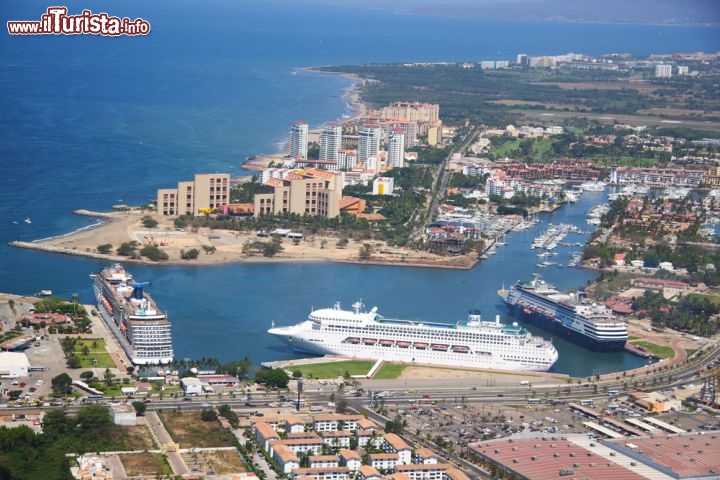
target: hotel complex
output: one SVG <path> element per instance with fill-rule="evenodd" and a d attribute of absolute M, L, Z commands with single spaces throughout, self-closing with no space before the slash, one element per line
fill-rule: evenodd
<path fill-rule="evenodd" d="M 226 173 L 215 173 L 211 174 L 196 174 L 194 181 L 180 181 L 176 189 L 158 189 L 157 194 L 157 213 L 167 216 L 196 215 L 210 213 L 229 203 L 230 181 L 230 175 Z"/>
<path fill-rule="evenodd" d="M 273 187 L 274 193 L 256 194 L 254 198 L 254 212 L 255 216 L 271 214 L 294 213 L 301 215 L 319 215 L 331 218 L 337 217 L 340 212 L 339 207 L 344 182 L 342 173 L 337 173 L 311 168 L 304 170 L 298 170 L 287 175 L 283 178 L 271 178 L 266 181 L 266 185 Z"/>
<path fill-rule="evenodd" d="M 307 158 L 308 148 L 308 139 L 309 127 L 306 121 L 296 121 L 291 128 L 290 143 L 290 156 L 294 158 L 300 157 L 303 158 Z"/>

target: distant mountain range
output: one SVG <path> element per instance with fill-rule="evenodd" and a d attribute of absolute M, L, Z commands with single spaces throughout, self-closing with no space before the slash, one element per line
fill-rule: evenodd
<path fill-rule="evenodd" d="M 471 17 L 477 18 L 534 21 L 554 21 L 608 23 L 659 24 L 674 25 L 720 25 L 720 0 L 520 0 L 302 0 L 308 3 L 386 10 L 401 14 L 412 14 Z"/>

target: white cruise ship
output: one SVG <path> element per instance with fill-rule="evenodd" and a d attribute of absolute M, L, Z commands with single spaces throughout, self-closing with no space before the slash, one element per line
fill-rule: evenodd
<path fill-rule="evenodd" d="M 93 274 L 93 287 L 99 314 L 120 344 L 130 360 L 134 365 L 167 364 L 173 360 L 173 351 L 170 322 L 165 313 L 160 310 L 152 298 L 143 290 L 149 283 L 135 283 L 132 276 L 119 263 Z"/>
<path fill-rule="evenodd" d="M 494 322 L 482 321 L 479 311 L 471 311 L 467 321 L 450 324 L 385 318 L 377 313 L 377 307 L 373 307 L 369 312 L 362 312 L 363 304 L 356 301 L 352 311 L 343 310 L 337 302 L 333 308 L 325 308 L 312 311 L 306 320 L 293 326 L 271 328 L 268 332 L 277 337 L 296 351 L 320 355 L 332 354 L 356 358 L 378 359 L 407 363 L 523 371 L 548 371 L 558 358 L 558 353 L 552 343 L 541 338 L 532 336 L 529 332 L 516 324 L 510 325 L 501 324 L 498 316 Z"/>

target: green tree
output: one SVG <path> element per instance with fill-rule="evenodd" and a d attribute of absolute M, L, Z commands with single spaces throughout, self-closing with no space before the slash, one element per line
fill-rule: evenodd
<path fill-rule="evenodd" d="M 215 410 L 211 408 L 203 408 L 202 412 L 201 413 L 201 420 L 202 420 L 206 422 L 213 421 L 217 420 L 217 414 Z"/>
<path fill-rule="evenodd" d="M 136 253 L 136 248 L 138 244 L 135 240 L 131 242 L 124 242 L 120 245 L 116 251 L 117 254 L 123 256 L 128 256 L 133 257 Z"/>
<path fill-rule="evenodd" d="M 80 374 L 80 379 L 87 383 L 92 381 L 94 377 L 94 373 L 91 371 L 85 371 Z"/>
<path fill-rule="evenodd" d="M 144 402 L 140 401 L 133 401 L 131 405 L 133 406 L 136 412 L 137 416 L 144 416 L 147 408 L 147 406 Z"/>
<path fill-rule="evenodd" d="M 70 391 L 70 387 L 72 384 L 72 379 L 67 373 L 63 373 L 58 375 L 51 380 L 51 386 L 54 393 L 59 394 L 66 394 Z"/>
<path fill-rule="evenodd" d="M 106 255 L 112 252 L 112 244 L 108 243 L 106 244 L 98 245 L 97 248 L 98 253 Z"/>
<path fill-rule="evenodd" d="M 149 216 L 144 216 L 141 220 L 142 223 L 144 227 L 149 228 L 153 228 L 157 227 L 158 223 L 158 221 Z"/>
<path fill-rule="evenodd" d="M 81 360 L 78 356 L 74 354 L 67 358 L 67 364 L 68 368 L 75 369 L 80 368 L 81 366 Z"/>
<path fill-rule="evenodd" d="M 145 257 L 153 261 L 163 261 L 168 260 L 169 257 L 168 254 L 159 248 L 153 245 L 145 245 L 140 251 L 140 255 Z"/>
<path fill-rule="evenodd" d="M 193 260 L 197 258 L 199 254 L 198 250 L 194 248 L 186 251 L 185 250 L 181 250 L 180 255 L 181 259 L 186 260 Z"/>

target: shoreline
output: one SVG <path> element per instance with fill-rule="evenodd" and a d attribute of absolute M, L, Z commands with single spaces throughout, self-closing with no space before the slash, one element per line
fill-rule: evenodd
<path fill-rule="evenodd" d="M 147 212 L 128 211 L 108 213 L 104 221 L 60 235 L 31 241 L 14 241 L 7 244 L 12 247 L 73 256 L 111 262 L 131 263 L 152 266 L 206 266 L 245 263 L 259 264 L 274 263 L 337 263 L 362 265 L 395 266 L 421 268 L 472 269 L 479 261 L 471 255 L 456 257 L 446 257 L 425 252 L 390 246 L 380 242 L 373 243 L 374 251 L 369 259 L 360 259 L 359 251 L 367 241 L 357 241 L 350 239 L 345 247 L 337 246 L 338 238 L 331 236 L 309 235 L 298 243 L 282 238 L 282 250 L 272 257 L 264 257 L 257 247 L 249 251 L 247 246 L 255 242 L 264 242 L 268 239 L 257 237 L 254 232 L 212 229 L 208 227 L 179 229 L 174 226 L 174 219 Z M 115 252 L 119 245 L 135 241 L 137 253 L 133 256 L 123 256 L 112 253 L 98 253 L 99 245 L 111 245 L 111 252 Z M 168 260 L 156 261 L 140 256 L 139 251 L 146 246 L 155 246 L 168 255 Z M 158 227 L 148 228 L 142 225 L 142 218 L 147 215 L 158 221 Z M 183 252 L 196 249 L 198 253 L 195 259 L 182 259 Z"/>
<path fill-rule="evenodd" d="M 326 72 L 315 70 L 311 67 L 299 67 L 296 71 L 307 73 L 327 75 L 344 78 L 351 80 L 353 83 L 342 90 L 342 97 L 347 107 L 351 108 L 353 112 L 348 118 L 340 118 L 335 120 L 341 124 L 358 121 L 366 116 L 370 107 L 361 100 L 360 91 L 360 86 L 366 81 L 356 75 L 337 72 Z M 288 139 L 279 151 L 268 154 L 259 153 L 246 158 L 241 165 L 241 169 L 249 171 L 260 171 L 269 167 L 270 163 L 282 162 L 284 158 L 288 156 L 290 151 Z M 319 137 L 322 131 L 322 125 L 313 127 L 309 125 L 308 138 Z"/>

